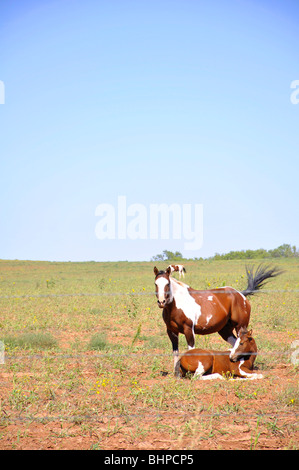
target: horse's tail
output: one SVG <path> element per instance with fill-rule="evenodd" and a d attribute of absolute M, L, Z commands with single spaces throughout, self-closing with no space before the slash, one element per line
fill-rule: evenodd
<path fill-rule="evenodd" d="M 257 268 L 254 275 L 253 270 L 253 266 L 246 266 L 246 271 L 248 283 L 247 288 L 241 293 L 245 296 L 253 295 L 259 291 L 263 287 L 267 281 L 266 280 L 277 276 L 285 272 L 277 267 L 272 267 L 269 265 L 260 264 Z"/>
<path fill-rule="evenodd" d="M 183 270 L 186 274 L 186 270 L 185 267 L 183 267 Z"/>

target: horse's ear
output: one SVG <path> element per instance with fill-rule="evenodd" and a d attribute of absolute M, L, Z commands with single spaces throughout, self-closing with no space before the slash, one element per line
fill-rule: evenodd
<path fill-rule="evenodd" d="M 248 331 L 248 336 L 251 337 L 252 337 L 252 332 L 253 330 L 252 329 Z"/>
<path fill-rule="evenodd" d="M 156 266 L 154 268 L 154 272 L 157 277 L 158 272 L 159 272 Z"/>
<path fill-rule="evenodd" d="M 168 267 L 165 272 L 169 275 L 171 274 L 171 266 L 168 266 Z"/>

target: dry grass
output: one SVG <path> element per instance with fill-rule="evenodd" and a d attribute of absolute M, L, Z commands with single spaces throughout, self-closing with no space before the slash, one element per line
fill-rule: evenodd
<path fill-rule="evenodd" d="M 259 381 L 240 381 L 202 382 L 194 380 L 178 380 L 173 377 L 171 348 L 153 292 L 153 263 L 56 263 L 8 261 L 0 261 L 0 284 L 1 294 L 0 338 L 5 344 L 5 364 L 0 365 L 0 449 L 48 448 L 101 449 L 237 449 L 298 448 L 298 431 L 296 424 L 298 405 L 297 370 L 290 360 L 292 342 L 298 338 L 298 304 L 299 272 L 297 260 L 278 261 L 278 265 L 286 269 L 286 273 L 271 282 L 265 292 L 251 299 L 252 308 L 251 325 L 260 351 L 256 363 L 266 378 Z M 193 288 L 212 288 L 226 284 L 241 289 L 245 287 L 244 261 L 186 262 L 187 275 L 185 279 Z M 228 347 L 218 334 L 196 338 L 196 346 L 222 348 Z M 180 341 L 181 352 L 186 347 L 183 336 Z"/>

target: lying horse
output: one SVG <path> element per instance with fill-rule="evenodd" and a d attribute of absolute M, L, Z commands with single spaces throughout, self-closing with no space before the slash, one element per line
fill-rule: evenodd
<path fill-rule="evenodd" d="M 248 331 L 242 328 L 239 332 L 238 337 L 234 346 L 230 351 L 220 351 L 196 349 L 189 350 L 181 356 L 180 363 L 181 374 L 184 378 L 187 372 L 193 373 L 194 377 L 198 377 L 203 380 L 216 379 L 222 379 L 229 374 L 233 377 L 237 377 L 253 379 L 260 379 L 264 375 L 253 372 L 253 366 L 257 353 L 257 347 L 254 339 L 252 336 L 252 330 Z"/>
<path fill-rule="evenodd" d="M 167 267 L 171 269 L 171 273 L 174 272 L 179 272 L 179 276 L 181 279 L 181 274 L 182 274 L 184 278 L 184 273 L 186 273 L 186 270 L 184 266 L 182 265 L 172 265 L 174 264 L 170 265 Z"/>
<path fill-rule="evenodd" d="M 251 307 L 246 297 L 255 294 L 264 284 L 266 279 L 274 277 L 283 272 L 274 267 L 260 265 L 253 276 L 253 270 L 246 268 L 248 283 L 246 290 L 240 292 L 229 286 L 211 290 L 196 290 L 170 276 L 171 272 L 170 266 L 163 272 L 154 267 L 156 292 L 158 306 L 163 309 L 163 319 L 166 325 L 168 335 L 171 341 L 174 357 L 174 365 L 175 375 L 179 374 L 178 365 L 179 356 L 178 343 L 179 333 L 184 334 L 189 348 L 194 348 L 195 342 L 195 334 L 204 335 L 218 332 L 222 338 L 232 346 L 236 345 L 236 337 L 233 333 L 233 329 L 238 333 L 242 327 L 247 328 L 249 323 Z"/>

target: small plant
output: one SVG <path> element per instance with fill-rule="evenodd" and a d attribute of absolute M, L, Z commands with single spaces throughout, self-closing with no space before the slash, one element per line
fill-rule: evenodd
<path fill-rule="evenodd" d="M 101 314 L 102 310 L 101 312 L 101 309 L 97 308 L 91 308 L 90 310 L 90 314 L 94 315 L 98 315 Z"/>
<path fill-rule="evenodd" d="M 17 337 L 13 336 L 8 336 L 3 339 L 3 341 L 7 350 L 16 348 L 27 349 L 44 349 L 42 350 L 51 349 L 57 347 L 57 342 L 55 338 L 51 334 L 47 333 L 24 333 Z"/>
<path fill-rule="evenodd" d="M 141 324 L 139 324 L 136 332 L 132 341 L 131 346 L 132 348 L 133 346 L 138 339 L 140 338 L 141 328 Z"/>
<path fill-rule="evenodd" d="M 128 306 L 127 311 L 128 315 L 134 317 L 135 319 L 138 312 L 139 306 L 139 301 L 135 293 L 134 289 L 132 289 L 132 294 L 129 294 L 130 300 L 131 305 Z"/>
<path fill-rule="evenodd" d="M 48 279 L 47 278 L 46 283 L 47 288 L 51 288 L 55 287 L 55 283 L 56 284 L 54 280 L 55 279 Z"/>
<path fill-rule="evenodd" d="M 105 278 L 100 278 L 98 282 L 98 287 L 100 292 L 102 292 L 104 288 L 106 282 Z"/>
<path fill-rule="evenodd" d="M 251 436 L 250 450 L 255 450 L 258 443 L 258 440 L 260 436 L 261 432 L 262 431 L 258 432 L 258 431 L 260 419 L 260 415 L 257 419 L 257 422 L 255 432 L 254 441 L 253 438 L 253 432 Z"/>
<path fill-rule="evenodd" d="M 285 406 L 295 408 L 293 409 L 298 408 L 299 404 L 299 399 L 298 386 L 288 385 L 283 391 L 279 392 L 278 396 L 277 397 L 277 401 Z"/>
<path fill-rule="evenodd" d="M 104 350 L 108 348 L 108 344 L 107 340 L 106 335 L 105 333 L 98 333 L 94 335 L 93 335 L 89 342 L 88 349 L 97 350 Z"/>
<path fill-rule="evenodd" d="M 8 397 L 8 400 L 12 408 L 19 410 L 25 409 L 29 406 L 37 399 L 37 395 L 34 391 L 22 390 L 19 388 L 14 387 L 11 393 Z"/>

